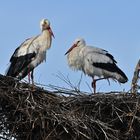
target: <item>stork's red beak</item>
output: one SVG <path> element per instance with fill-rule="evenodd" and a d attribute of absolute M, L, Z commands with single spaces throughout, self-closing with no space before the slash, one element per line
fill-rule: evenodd
<path fill-rule="evenodd" d="M 66 55 L 74 49 L 77 45 L 78 44 L 73 44 L 73 46 L 64 54 Z"/>
<path fill-rule="evenodd" d="M 55 38 L 55 37 L 52 31 L 51 27 L 49 27 L 48 30 L 53 37 Z"/>

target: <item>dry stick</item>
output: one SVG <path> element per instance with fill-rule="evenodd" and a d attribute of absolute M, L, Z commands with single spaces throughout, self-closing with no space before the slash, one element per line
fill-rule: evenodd
<path fill-rule="evenodd" d="M 135 109 L 132 113 L 131 111 L 132 120 L 131 118 L 129 125 L 128 133 L 132 133 L 130 132 L 134 131 L 133 128 L 133 123 L 136 116 L 137 111 L 138 113 L 139 103 L 139 98 L 138 101 L 136 103 Z"/>
<path fill-rule="evenodd" d="M 136 94 L 138 89 L 138 85 L 137 84 L 139 79 L 140 65 L 140 58 L 136 66 L 133 77 L 131 85 L 131 93 Z"/>

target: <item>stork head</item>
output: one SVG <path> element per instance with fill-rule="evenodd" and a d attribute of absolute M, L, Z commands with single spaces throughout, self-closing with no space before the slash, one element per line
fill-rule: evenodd
<path fill-rule="evenodd" d="M 65 55 L 69 53 L 76 47 L 82 47 L 86 45 L 86 43 L 84 39 L 82 38 L 77 38 L 74 42 L 72 46 L 65 54 Z"/>
<path fill-rule="evenodd" d="M 47 30 L 49 31 L 50 35 L 54 37 L 54 35 L 50 26 L 50 21 L 47 19 L 42 19 L 40 22 L 40 27 L 42 31 Z"/>

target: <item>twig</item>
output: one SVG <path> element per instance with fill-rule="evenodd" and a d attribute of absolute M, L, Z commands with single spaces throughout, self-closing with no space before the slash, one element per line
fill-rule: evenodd
<path fill-rule="evenodd" d="M 139 78 L 140 66 L 140 60 L 139 60 L 136 66 L 133 77 L 131 85 L 131 93 L 136 95 L 136 94 L 138 90 L 138 82 Z"/>

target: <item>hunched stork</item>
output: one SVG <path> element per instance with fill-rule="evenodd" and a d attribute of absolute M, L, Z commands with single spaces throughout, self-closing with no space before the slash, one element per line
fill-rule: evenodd
<path fill-rule="evenodd" d="M 10 65 L 7 71 L 6 75 L 9 76 L 18 78 L 20 80 L 27 76 L 28 74 L 29 83 L 30 81 L 30 76 L 33 84 L 33 72 L 35 67 L 36 67 L 45 60 L 46 60 L 46 51 L 51 47 L 52 39 L 52 35 L 54 38 L 54 35 L 51 29 L 49 20 L 47 19 L 42 19 L 40 22 L 40 26 L 42 31 L 41 34 L 34 37 L 32 37 L 24 41 L 15 51 L 10 59 Z M 31 76 L 30 74 L 31 71 Z"/>
<path fill-rule="evenodd" d="M 85 40 L 81 38 L 79 38 L 75 40 L 73 45 L 72 46 L 65 54 L 66 56 L 67 54 L 68 64 L 72 69 L 76 70 L 80 70 L 82 71 L 93 79 L 92 84 L 91 83 L 93 90 L 94 88 L 94 94 L 96 91 L 96 81 L 103 79 L 107 79 L 108 80 L 110 78 L 114 80 L 116 80 L 120 83 L 124 83 L 128 81 L 128 79 L 124 72 L 115 64 L 117 63 L 112 55 L 107 51 L 103 49 L 91 46 L 87 46 Z M 95 76 L 100 77 L 97 79 L 95 79 Z"/>

